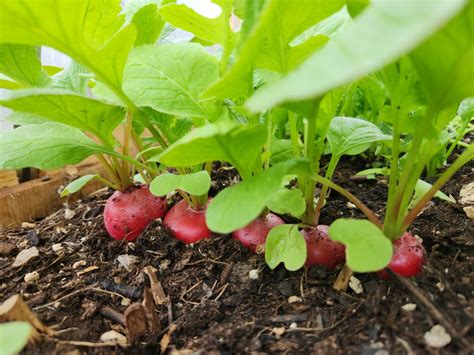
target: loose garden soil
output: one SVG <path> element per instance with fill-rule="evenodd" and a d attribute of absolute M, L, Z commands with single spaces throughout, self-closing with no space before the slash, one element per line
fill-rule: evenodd
<path fill-rule="evenodd" d="M 252 254 L 227 235 L 216 235 L 193 246 L 187 246 L 173 239 L 158 221 L 151 224 L 135 244 L 115 241 L 107 235 L 103 225 L 102 213 L 105 202 L 111 192 L 101 192 L 68 207 L 75 215 L 66 220 L 64 209 L 36 223 L 32 228 L 2 230 L 0 241 L 0 302 L 15 294 L 21 294 L 40 320 L 59 332 L 53 337 L 44 337 L 40 343 L 27 346 L 25 353 L 64 353 L 68 351 L 98 353 L 160 353 L 160 339 L 169 340 L 168 352 L 186 355 L 190 350 L 202 353 L 369 354 L 393 354 L 470 353 L 469 344 L 474 344 L 474 221 L 467 218 L 461 206 L 436 199 L 413 224 L 411 232 L 421 237 L 428 253 L 428 261 L 423 274 L 412 281 L 456 327 L 451 343 L 441 350 L 427 347 L 423 335 L 438 323 L 411 292 L 394 280 L 381 280 L 374 274 L 356 274 L 364 289 L 359 295 L 349 288 L 345 293 L 331 288 L 340 270 L 326 270 L 322 266 L 290 273 L 280 266 L 273 271 L 266 267 L 262 256 Z M 104 332 L 113 329 L 123 334 L 127 333 L 125 328 L 104 311 L 112 309 L 120 313 L 125 311 L 128 302 L 142 302 L 144 287 L 149 287 L 149 281 L 142 269 L 152 265 L 171 303 L 156 307 L 162 328 L 154 340 L 142 341 L 126 348 L 93 346 Z M 343 161 L 334 178 L 336 182 L 347 188 L 382 217 L 388 190 L 384 181 L 350 179 L 354 172 L 366 168 L 366 164 L 360 158 Z M 343 197 L 333 191 L 321 218 L 321 223 L 328 224 L 342 216 L 364 218 Z M 474 180 L 474 164 L 464 167 L 442 190 L 457 198 L 461 187 Z M 17 254 L 31 245 L 40 250 L 40 256 L 17 269 L 11 266 Z M 233 171 L 220 168 L 214 174 L 213 194 L 236 179 Z M 128 272 L 117 260 L 117 256 L 126 254 L 139 257 Z M 24 276 L 36 270 L 41 277 L 35 282 L 25 283 Z M 415 310 L 407 311 L 401 307 L 409 303 L 418 304 Z M 257 278 L 249 277 L 250 270 L 258 270 Z M 63 249 L 54 251 L 52 246 L 59 243 Z"/>

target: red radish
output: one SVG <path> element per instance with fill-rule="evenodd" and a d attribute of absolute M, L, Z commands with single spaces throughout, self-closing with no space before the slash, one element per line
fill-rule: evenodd
<path fill-rule="evenodd" d="M 331 240 L 328 234 L 328 230 L 329 226 L 325 225 L 319 225 L 316 227 L 312 227 L 304 229 L 301 232 L 306 240 L 307 248 L 307 256 L 306 265 L 309 267 L 316 264 L 325 266 L 332 269 L 345 261 L 345 246 L 342 244 Z"/>
<path fill-rule="evenodd" d="M 409 233 L 405 232 L 402 237 L 394 242 L 394 252 L 390 263 L 387 267 L 395 273 L 404 277 L 414 277 L 421 273 L 423 264 L 425 263 L 426 256 L 426 252 L 419 240 Z M 377 273 L 381 278 L 388 279 L 388 274 L 386 271 L 382 270 Z"/>
<path fill-rule="evenodd" d="M 123 192 L 119 191 L 115 191 L 111 197 L 107 200 L 104 211 L 104 221 L 107 231 L 112 238 L 120 240 L 134 241 L 148 225 L 154 219 L 163 217 L 167 209 L 167 204 L 165 199 L 152 195 L 145 184 L 140 186 L 134 186 Z"/>
<path fill-rule="evenodd" d="M 163 221 L 165 227 L 171 230 L 172 233 L 175 238 L 187 244 L 191 244 L 210 237 L 211 233 L 206 224 L 206 217 L 205 219 L 206 207 L 200 210 L 196 210 L 188 206 L 185 200 L 181 200 L 169 210 Z"/>
<path fill-rule="evenodd" d="M 266 216 L 258 218 L 253 221 L 245 227 L 233 232 L 232 236 L 243 244 L 247 248 L 252 251 L 255 252 L 259 245 L 264 245 L 266 241 L 267 236 L 272 228 L 285 222 L 282 219 L 276 215 L 272 213 L 268 213 Z"/>

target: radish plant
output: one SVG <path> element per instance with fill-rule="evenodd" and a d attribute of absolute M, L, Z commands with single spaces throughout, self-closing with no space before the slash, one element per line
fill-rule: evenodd
<path fill-rule="evenodd" d="M 474 51 L 472 38 L 473 6 L 463 1 L 443 1 L 428 5 L 421 1 L 406 3 L 374 1 L 349 25 L 329 42 L 327 46 L 316 53 L 296 70 L 268 87 L 256 92 L 246 105 L 253 111 L 260 111 L 285 102 L 322 97 L 328 90 L 348 82 L 360 76 L 381 68 L 405 53 L 409 52 L 407 59 L 412 62 L 420 81 L 425 107 L 418 111 L 418 120 L 410 120 L 411 116 L 401 114 L 405 99 L 410 99 L 413 87 L 407 86 L 410 77 L 399 71 L 399 64 L 386 83 L 390 96 L 390 109 L 392 129 L 390 179 L 386 216 L 383 225 L 366 206 L 358 204 L 371 222 L 341 219 L 333 223 L 328 231 L 331 238 L 346 245 L 347 265 L 354 270 L 363 272 L 379 270 L 388 265 L 395 271 L 405 276 L 413 276 L 419 271 L 424 252 L 414 238 L 406 235 L 395 244 L 394 260 L 390 241 L 397 241 L 406 231 L 413 220 L 444 183 L 463 165 L 472 159 L 474 148 L 471 143 L 465 150 L 410 210 L 409 206 L 416 185 L 426 165 L 435 152 L 437 139 L 463 98 L 472 96 L 472 69 L 469 64 L 473 62 Z M 412 254 L 415 261 L 409 271 L 402 271 L 394 266 L 399 258 L 404 258 L 407 251 Z M 402 127 L 412 126 L 410 143 L 403 155 L 400 146 L 400 138 L 405 132 Z M 313 174 L 313 179 L 338 191 L 357 202 L 348 192 L 322 177 Z M 414 13 L 424 13 L 424 21 L 420 23 Z M 456 38 L 459 43 L 454 49 L 448 38 Z M 390 13 L 391 22 L 382 20 L 384 12 Z M 444 56 L 446 60 L 442 64 L 436 59 Z M 431 37 L 429 36 L 444 24 L 442 28 Z M 278 253 L 288 253 L 283 247 Z"/>

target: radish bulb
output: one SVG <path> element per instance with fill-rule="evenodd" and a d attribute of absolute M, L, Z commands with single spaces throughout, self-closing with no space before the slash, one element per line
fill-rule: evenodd
<path fill-rule="evenodd" d="M 232 233 L 233 238 L 241 242 L 243 246 L 252 251 L 252 252 L 256 252 L 257 246 L 265 244 L 267 236 L 272 228 L 278 225 L 284 224 L 284 222 L 281 218 L 276 215 L 272 213 L 267 213 L 264 217 L 260 217 L 256 219 L 249 224 L 247 226 Z"/>
<path fill-rule="evenodd" d="M 207 206 L 203 207 L 200 211 L 189 207 L 185 200 L 181 200 L 169 210 L 163 221 L 164 226 L 169 229 L 175 238 L 187 244 L 191 244 L 210 237 L 211 233 L 207 226 L 205 215 Z"/>
<path fill-rule="evenodd" d="M 306 240 L 307 248 L 307 256 L 306 265 L 309 267 L 316 264 L 325 266 L 328 268 L 332 269 L 345 261 L 345 246 L 342 244 L 334 241 L 329 237 L 328 232 L 329 225 L 319 225 L 316 227 L 312 227 L 304 229 L 301 232 Z"/>
<path fill-rule="evenodd" d="M 145 184 L 140 186 L 134 186 L 124 191 L 115 191 L 106 202 L 104 213 L 104 222 L 107 231 L 112 238 L 119 240 L 125 240 L 132 242 L 139 236 L 152 220 L 163 217 L 167 209 L 167 204 L 165 199 L 152 195 Z"/>

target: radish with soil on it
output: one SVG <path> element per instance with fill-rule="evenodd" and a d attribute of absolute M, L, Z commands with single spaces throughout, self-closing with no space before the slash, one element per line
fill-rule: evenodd
<path fill-rule="evenodd" d="M 164 226 L 169 229 L 175 238 L 187 244 L 191 244 L 210 237 L 211 233 L 206 224 L 206 220 L 205 216 L 208 202 L 208 192 L 211 186 L 211 179 L 209 173 L 205 170 L 186 174 L 184 170 L 180 169 L 183 175 L 178 175 L 170 173 L 164 173 L 155 178 L 150 185 L 150 189 L 153 194 L 157 196 L 164 196 L 173 191 L 177 191 L 181 195 L 183 199 L 174 205 L 165 216 L 163 222 Z"/>

